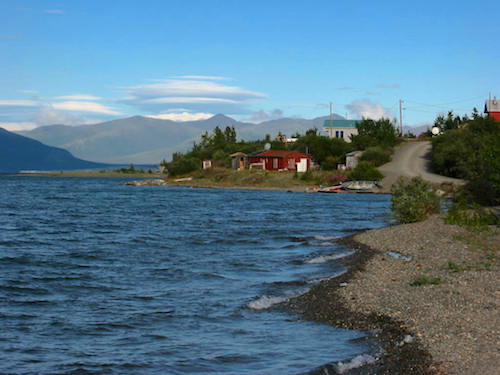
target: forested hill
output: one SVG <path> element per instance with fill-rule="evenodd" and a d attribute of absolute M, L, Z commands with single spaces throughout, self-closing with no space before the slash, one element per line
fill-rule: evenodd
<path fill-rule="evenodd" d="M 22 170 L 67 170 L 84 169 L 101 168 L 109 165 L 106 164 L 91 162 L 79 159 L 64 149 L 48 146 L 40 142 L 8 131 L 0 127 L 0 173 L 18 172 Z"/>

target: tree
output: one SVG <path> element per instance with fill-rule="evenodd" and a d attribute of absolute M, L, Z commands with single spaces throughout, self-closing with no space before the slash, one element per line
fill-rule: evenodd
<path fill-rule="evenodd" d="M 398 133 L 394 124 L 388 119 L 383 118 L 379 120 L 365 119 L 355 124 L 359 134 L 352 136 L 352 143 L 359 149 L 363 150 L 369 147 L 378 146 L 385 148 L 389 148 L 394 146 L 398 139 Z"/>
<path fill-rule="evenodd" d="M 464 190 L 466 199 L 485 205 L 495 205 L 500 204 L 500 123 L 493 118 L 481 116 L 473 112 L 473 119 L 463 124 L 458 128 L 450 130 L 432 140 L 432 166 L 435 171 L 444 175 L 468 180 Z"/>

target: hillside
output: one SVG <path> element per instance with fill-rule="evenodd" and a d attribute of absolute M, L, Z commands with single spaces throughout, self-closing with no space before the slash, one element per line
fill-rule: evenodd
<path fill-rule="evenodd" d="M 18 172 L 22 170 L 64 170 L 87 169 L 107 167 L 106 164 L 90 162 L 76 158 L 72 154 L 65 150 L 59 148 L 48 146 L 40 142 L 8 131 L 0 127 L 0 173 Z"/>
<path fill-rule="evenodd" d="M 93 125 L 72 126 L 58 125 L 44 126 L 25 132 L 18 133 L 49 145 L 64 148 L 76 156 L 88 160 L 99 161 L 111 163 L 134 163 L 138 164 L 157 163 L 163 159 L 170 159 L 173 152 L 183 152 L 192 147 L 193 143 L 198 140 L 203 132 L 212 130 L 217 126 L 224 128 L 228 126 L 234 126 L 237 131 L 238 139 L 253 140 L 263 138 L 267 134 L 274 136 L 280 132 L 288 136 L 298 132 L 303 133 L 307 130 L 314 127 L 321 129 L 325 117 L 309 120 L 297 118 L 286 118 L 255 124 L 240 122 L 220 114 L 206 120 L 183 122 L 156 119 L 139 116 L 115 120 Z M 342 118 L 336 114 L 334 118 Z"/>

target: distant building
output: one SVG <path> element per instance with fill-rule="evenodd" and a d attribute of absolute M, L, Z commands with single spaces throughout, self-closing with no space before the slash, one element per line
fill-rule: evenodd
<path fill-rule="evenodd" d="M 288 170 L 300 172 L 307 172 L 311 167 L 311 156 L 296 151 L 282 150 L 267 150 L 248 155 L 248 162 L 249 168 L 257 168 L 265 170 L 276 170 L 274 171 Z"/>
<path fill-rule="evenodd" d="M 323 130 L 327 132 L 330 138 L 340 138 L 347 142 L 351 142 L 351 135 L 357 135 L 358 131 L 356 127 L 356 123 L 360 120 L 324 120 L 324 126 Z"/>
<path fill-rule="evenodd" d="M 202 166 L 203 170 L 206 170 L 212 168 L 212 160 L 203 160 L 202 162 Z"/>
<path fill-rule="evenodd" d="M 490 99 L 486 100 L 484 112 L 489 116 L 494 118 L 495 120 L 500 121 L 500 100 L 497 100 L 495 96 L 494 99 Z"/>
<path fill-rule="evenodd" d="M 363 153 L 363 151 L 352 151 L 354 152 L 347 153 L 346 156 L 346 161 L 345 168 L 348 169 L 353 169 L 358 165 L 359 159 Z"/>
<path fill-rule="evenodd" d="M 232 169 L 237 170 L 242 170 L 246 169 L 248 165 L 248 161 L 247 154 L 241 152 L 237 152 L 229 156 L 232 158 Z"/>

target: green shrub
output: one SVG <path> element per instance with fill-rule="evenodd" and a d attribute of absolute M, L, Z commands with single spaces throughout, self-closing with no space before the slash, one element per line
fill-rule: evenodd
<path fill-rule="evenodd" d="M 349 180 L 360 180 L 379 181 L 383 178 L 383 174 L 379 171 L 369 162 L 365 161 L 361 161 L 348 175 Z"/>
<path fill-rule="evenodd" d="M 388 150 L 387 151 L 382 148 L 378 146 L 370 147 L 365 150 L 361 156 L 359 160 L 371 162 L 375 166 L 379 166 L 385 164 L 391 160 L 390 154 L 392 153 Z"/>
<path fill-rule="evenodd" d="M 440 211 L 441 205 L 441 201 L 434 186 L 420 177 L 414 177 L 410 179 L 401 178 L 395 183 L 391 189 L 392 196 L 391 199 L 391 209 L 395 218 L 402 223 L 410 223 L 424 220 L 431 215 Z"/>
<path fill-rule="evenodd" d="M 475 229 L 484 229 L 489 225 L 498 225 L 499 221 L 498 217 L 490 210 L 488 210 L 476 204 L 474 204 L 472 209 L 469 209 L 466 200 L 461 200 L 452 204 L 447 213 L 445 220 L 446 224 L 455 224 Z"/>
<path fill-rule="evenodd" d="M 167 164 L 167 169 L 169 174 L 173 176 L 178 175 L 185 174 L 191 172 L 196 171 L 201 169 L 201 164 L 202 164 L 201 160 L 192 157 L 180 156 L 175 159 L 171 162 Z"/>

